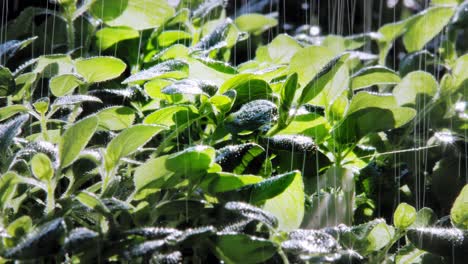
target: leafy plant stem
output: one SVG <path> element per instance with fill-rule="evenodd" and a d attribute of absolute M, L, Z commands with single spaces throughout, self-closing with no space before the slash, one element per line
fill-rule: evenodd
<path fill-rule="evenodd" d="M 47 185 L 47 196 L 46 213 L 48 214 L 52 213 L 55 207 L 55 184 L 54 184 L 51 182 L 50 181 Z"/>
<path fill-rule="evenodd" d="M 40 120 L 41 132 L 44 140 L 49 141 L 49 138 L 47 128 L 47 118 L 43 115 L 45 114 L 42 114 Z"/>

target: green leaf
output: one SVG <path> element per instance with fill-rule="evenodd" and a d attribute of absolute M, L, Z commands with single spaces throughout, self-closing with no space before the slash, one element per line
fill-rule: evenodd
<path fill-rule="evenodd" d="M 0 97 L 5 97 L 13 94 L 15 90 L 16 84 L 15 86 L 15 81 L 13 76 L 9 69 L 5 67 L 0 65 Z"/>
<path fill-rule="evenodd" d="M 39 154 L 34 155 L 31 161 L 31 166 L 33 174 L 41 181 L 50 182 L 54 175 L 54 171 L 52 163 L 48 157 L 48 156 L 42 153 L 37 153 Z"/>
<path fill-rule="evenodd" d="M 167 155 L 159 157 L 152 159 L 150 159 L 136 169 L 134 175 L 134 181 L 137 192 L 136 198 L 140 199 L 144 197 L 148 194 L 156 191 L 163 188 L 169 188 L 173 185 L 173 181 L 169 180 L 175 173 L 167 168 L 166 163 L 168 156 Z M 178 184 L 176 181 L 174 184 Z"/>
<path fill-rule="evenodd" d="M 422 13 L 418 14 L 418 18 L 409 25 L 407 31 L 403 37 L 403 41 L 404 45 L 408 52 L 411 52 L 420 50 L 431 40 L 438 34 L 440 33 L 450 20 L 455 10 L 453 7 L 434 7 L 426 10 Z"/>
<path fill-rule="evenodd" d="M 113 107 L 109 107 L 102 110 L 95 114 L 99 120 L 98 124 L 100 129 L 109 130 L 114 130 L 112 131 L 121 130 L 130 127 L 133 123 L 135 119 L 135 111 L 131 108 L 123 106 L 115 106 Z"/>
<path fill-rule="evenodd" d="M 175 43 L 184 42 L 184 40 L 188 40 L 192 39 L 192 35 L 189 33 L 184 31 L 178 30 L 165 30 L 160 34 L 158 35 L 157 40 L 159 46 L 164 47 L 170 46 L 170 45 Z"/>
<path fill-rule="evenodd" d="M 134 152 L 139 148 L 144 145 L 153 137 L 158 133 L 165 129 L 165 126 L 155 125 L 146 125 L 140 124 L 128 128 L 119 133 L 116 137 L 111 140 L 107 146 L 105 158 L 105 165 L 107 170 L 109 171 L 115 167 L 119 163 L 120 159 Z"/>
<path fill-rule="evenodd" d="M 7 106 L 0 108 L 0 121 L 2 121 L 6 119 L 19 113 L 24 113 L 29 111 L 29 110 L 26 106 L 22 105 L 9 105 L 11 106 Z"/>
<path fill-rule="evenodd" d="M 226 129 L 232 133 L 236 134 L 240 132 L 247 131 L 253 131 L 269 125 L 276 119 L 277 115 L 277 109 L 276 105 L 269 101 L 265 100 L 255 100 L 245 104 L 237 111 L 231 114 L 225 119 L 225 123 Z"/>
<path fill-rule="evenodd" d="M 33 72 L 42 74 L 45 78 L 50 78 L 56 75 L 69 74 L 73 72 L 73 61 L 69 55 L 57 54 L 52 55 L 44 55 L 39 57 L 34 68 Z"/>
<path fill-rule="evenodd" d="M 107 217 L 107 216 L 111 216 L 110 211 L 104 203 L 93 193 L 85 191 L 80 191 L 75 197 L 75 199 L 90 209 L 103 215 Z"/>
<path fill-rule="evenodd" d="M 417 213 L 416 214 L 416 209 L 412 206 L 406 203 L 400 203 L 396 209 L 395 210 L 393 218 L 394 223 L 395 227 L 399 228 L 400 229 L 405 229 L 413 224 L 416 219 Z"/>
<path fill-rule="evenodd" d="M 275 18 L 268 16 L 260 14 L 254 13 L 246 14 L 237 17 L 234 21 L 237 27 L 242 31 L 248 32 L 254 35 L 258 35 L 271 28 L 277 26 L 278 22 Z"/>
<path fill-rule="evenodd" d="M 187 77 L 189 69 L 188 65 L 185 61 L 177 60 L 170 60 L 158 64 L 146 70 L 144 70 L 132 75 L 123 81 L 123 85 L 124 84 L 140 81 L 145 81 L 157 78 L 172 78 L 179 79 Z"/>
<path fill-rule="evenodd" d="M 260 182 L 263 178 L 259 176 L 251 175 L 238 175 L 233 173 L 223 172 L 219 172 L 217 173 L 213 173 L 208 175 L 208 179 L 201 183 L 201 187 L 208 192 L 213 194 L 223 192 L 234 190 L 245 186 L 250 184 L 254 184 Z"/>
<path fill-rule="evenodd" d="M 332 133 L 336 140 L 343 143 L 347 143 L 357 141 L 368 134 L 400 127 L 411 121 L 415 117 L 416 113 L 414 109 L 406 107 L 399 107 L 394 96 L 374 94 L 366 92 L 360 92 L 353 97 L 345 117 L 343 121 L 334 128 Z"/>
<path fill-rule="evenodd" d="M 252 204 L 258 204 L 281 194 L 293 183 L 296 178 L 298 172 L 296 171 L 283 174 L 272 177 L 269 178 L 257 183 L 248 185 L 236 190 L 223 193 L 227 196 L 231 195 L 235 197 L 240 201 L 247 201 Z"/>
<path fill-rule="evenodd" d="M 215 156 L 215 151 L 212 147 L 200 145 L 199 146 L 191 147 L 179 152 L 169 155 L 166 161 L 166 165 L 167 169 L 180 174 L 185 175 L 191 178 L 195 176 L 208 170 L 214 164 Z"/>
<path fill-rule="evenodd" d="M 437 82 L 434 77 L 430 74 L 426 72 L 422 71 L 416 71 L 410 73 L 404 77 L 401 81 L 393 90 L 393 94 L 397 101 L 398 105 L 416 106 L 417 105 L 429 102 L 432 97 L 435 96 L 438 90 L 438 86 Z"/>
<path fill-rule="evenodd" d="M 147 116 L 143 121 L 144 124 L 150 124 L 163 125 L 169 127 L 171 127 L 175 125 L 179 126 L 194 119 L 198 116 L 198 110 L 192 105 L 172 105 L 174 106 L 169 106 L 158 110 Z"/>
<path fill-rule="evenodd" d="M 234 77 L 226 81 L 219 89 L 220 93 L 223 93 L 229 90 L 235 90 L 237 95 L 233 107 L 237 108 L 244 105 L 246 103 L 256 99 L 270 99 L 273 93 L 269 84 L 265 81 L 252 74 L 239 74 Z"/>
<path fill-rule="evenodd" d="M 19 182 L 17 178 L 19 176 L 15 173 L 10 171 L 0 176 L 0 214 L 1 212 L 3 215 L 3 210 L 7 207 L 12 205 L 9 201 L 14 197 L 16 190 L 17 183 Z"/>
<path fill-rule="evenodd" d="M 431 226 L 436 223 L 437 219 L 437 217 L 433 210 L 427 207 L 423 207 L 417 212 L 415 221 L 413 223 L 410 227 L 411 228 L 423 227 L 427 227 Z"/>
<path fill-rule="evenodd" d="M 291 66 L 295 60 L 294 61 L 293 56 L 299 59 L 298 51 L 302 49 L 301 45 L 297 41 L 291 37 L 285 34 L 280 34 L 273 39 L 267 46 L 262 49 L 258 49 L 256 55 L 256 60 L 262 62 L 266 62 L 274 64 L 287 64 L 291 62 Z M 291 67 L 290 73 L 297 72 L 299 75 L 299 80 L 302 86 L 302 82 L 301 82 L 303 75 L 296 69 Z M 302 64 L 298 68 L 307 66 L 306 63 Z M 314 58 L 314 60 L 310 60 L 309 63 L 318 58 Z"/>
<path fill-rule="evenodd" d="M 452 207 L 450 216 L 451 216 L 452 223 L 457 227 L 461 229 L 468 229 L 468 185 L 465 185 L 464 187 L 459 194 L 454 203 Z"/>
<path fill-rule="evenodd" d="M 452 74 L 453 80 L 452 82 L 449 90 L 442 90 L 443 94 L 451 94 L 456 91 L 466 92 L 468 89 L 468 71 L 466 70 L 468 66 L 468 54 L 465 54 L 457 59 L 454 64 L 452 68 Z"/>
<path fill-rule="evenodd" d="M 295 74 L 290 75 L 285 82 L 281 90 L 281 94 L 279 112 L 279 119 L 278 124 L 280 127 L 284 127 L 288 124 L 290 113 L 291 108 L 295 95 L 296 91 L 298 87 L 298 77 L 297 73 L 293 73 Z"/>
<path fill-rule="evenodd" d="M 316 74 L 312 80 L 305 85 L 299 98 L 299 106 L 314 99 L 314 104 L 326 107 L 347 89 L 348 78 L 348 70 L 345 61 L 349 58 L 349 54 L 343 54 L 334 58 L 330 61 Z"/>
<path fill-rule="evenodd" d="M 166 20 L 174 15 L 175 11 L 165 0 L 124 0 L 117 4 L 112 0 L 95 0 L 89 11 L 95 16 L 103 20 L 107 24 L 114 27 L 117 26 L 125 26 L 140 30 L 155 28 L 161 26 Z"/>
<path fill-rule="evenodd" d="M 101 50 L 105 50 L 124 40 L 134 39 L 139 37 L 139 33 L 138 31 L 128 27 L 105 27 L 95 33 L 96 38 L 96 42 L 97 47 Z"/>
<path fill-rule="evenodd" d="M 319 143 L 323 141 L 329 134 L 331 127 L 327 120 L 322 116 L 318 114 L 314 113 L 309 113 L 307 112 L 296 115 L 295 117 L 286 128 L 278 132 L 283 135 L 298 135 L 296 134 L 307 136 L 315 139 L 316 142 Z"/>
<path fill-rule="evenodd" d="M 262 263 L 266 262 L 269 259 L 276 253 L 276 246 L 270 241 L 262 238 L 254 237 L 243 234 L 218 234 L 213 241 L 214 247 L 214 253 L 219 259 L 228 264 L 243 263 L 247 264 Z"/>
<path fill-rule="evenodd" d="M 60 166 L 64 168 L 72 164 L 77 158 L 80 152 L 84 149 L 96 130 L 98 125 L 98 117 L 92 116 L 79 121 L 67 129 L 61 138 L 59 145 Z"/>
<path fill-rule="evenodd" d="M 388 68 L 381 66 L 374 66 L 370 67 L 367 67 L 360 70 L 351 77 L 351 88 L 354 90 L 367 87 L 374 85 L 387 84 L 394 84 L 399 82 L 400 78 L 398 74 L 392 70 Z"/>
<path fill-rule="evenodd" d="M 325 66 L 331 62 L 335 57 L 335 53 L 327 48 L 320 46 L 311 46 L 298 51 L 292 57 L 290 62 L 289 71 L 291 73 L 297 73 L 300 86 L 305 86 L 309 81 L 320 73 Z M 284 47 L 285 49 L 289 49 L 288 47 Z"/>
<path fill-rule="evenodd" d="M 9 224 L 6 230 L 7 234 L 11 237 L 5 238 L 3 240 L 7 247 L 12 247 L 16 244 L 20 242 L 22 238 L 28 234 L 32 229 L 33 223 L 32 224 L 32 220 L 28 215 L 24 215 L 20 217 L 19 217 Z"/>
<path fill-rule="evenodd" d="M 266 201 L 263 209 L 268 212 L 275 216 L 278 220 L 279 226 L 278 228 L 283 231 L 291 231 L 300 227 L 304 216 L 305 205 L 304 186 L 301 174 L 299 171 L 292 172 L 294 176 L 293 180 L 285 190 L 280 194 Z"/>
<path fill-rule="evenodd" d="M 84 81 L 81 77 L 74 74 L 65 74 L 61 75 L 58 75 L 50 79 L 49 86 L 51 91 L 53 95 L 59 97 L 59 96 L 63 96 L 73 92 L 74 89 L 80 85 L 84 83 Z"/>
<path fill-rule="evenodd" d="M 123 73 L 126 68 L 126 64 L 119 59 L 112 57 L 91 57 L 93 58 L 80 59 L 75 62 L 75 66 L 78 73 L 85 78 L 88 83 L 94 83 L 101 82 L 113 79 L 119 77 Z"/>

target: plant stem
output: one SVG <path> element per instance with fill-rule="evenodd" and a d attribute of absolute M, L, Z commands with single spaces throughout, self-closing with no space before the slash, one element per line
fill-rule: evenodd
<path fill-rule="evenodd" d="M 46 214 L 52 213 L 55 207 L 55 187 L 53 183 L 48 183 L 47 188 L 47 199 Z"/>
<path fill-rule="evenodd" d="M 49 141 L 49 138 L 47 128 L 47 118 L 42 114 L 40 119 L 40 123 L 41 131 L 43 138 L 45 141 Z"/>

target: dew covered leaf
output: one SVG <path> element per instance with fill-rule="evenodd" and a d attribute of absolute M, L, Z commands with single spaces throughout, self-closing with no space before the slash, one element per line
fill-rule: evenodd
<path fill-rule="evenodd" d="M 198 95 L 202 94 L 213 95 L 217 92 L 218 88 L 217 85 L 209 81 L 196 80 L 188 79 L 184 79 L 164 87 L 161 91 L 162 93 L 170 95 L 177 94 L 185 94 Z"/>
<path fill-rule="evenodd" d="M 272 227 L 276 228 L 278 225 L 278 221 L 276 217 L 268 212 L 259 208 L 254 206 L 247 203 L 239 202 L 229 202 L 225 204 L 224 208 L 232 213 L 240 215 L 248 219 L 252 219 L 257 220 Z"/>
<path fill-rule="evenodd" d="M 211 33 L 205 36 L 196 44 L 191 48 L 191 52 L 201 52 L 206 54 L 213 50 L 222 48 L 226 47 L 229 48 L 235 45 L 238 39 L 239 31 L 232 21 L 232 20 L 226 18 L 226 21 L 217 26 Z"/>
<path fill-rule="evenodd" d="M 276 105 L 269 101 L 265 100 L 255 100 L 245 104 L 237 111 L 231 114 L 227 117 L 225 121 L 225 125 L 228 131 L 232 133 L 236 134 L 243 131 L 253 131 L 269 125 L 276 120 L 277 116 L 277 109 Z"/>
<path fill-rule="evenodd" d="M 178 79 L 183 78 L 188 76 L 189 66 L 185 61 L 179 60 L 173 59 L 175 60 L 169 60 L 158 64 L 148 69 L 139 72 L 132 75 L 123 81 L 124 84 L 140 81 L 146 81 L 157 78 L 173 78 Z"/>
<path fill-rule="evenodd" d="M 95 0 L 90 9 L 91 14 L 98 18 L 103 20 L 107 24 L 111 26 L 125 26 L 140 30 L 155 28 L 161 26 L 166 20 L 174 15 L 175 11 L 165 0 L 126 0 L 121 4 L 117 4 L 112 0 Z"/>
<path fill-rule="evenodd" d="M 329 253 L 330 254 L 335 253 L 340 247 L 337 241 L 330 235 L 324 232 L 316 230 L 309 230 L 297 229 L 290 232 L 288 236 L 288 240 L 282 242 L 281 246 L 286 252 L 290 252 L 308 258 L 313 261 L 323 261 Z"/>
<path fill-rule="evenodd" d="M 421 228 L 408 229 L 407 236 L 410 242 L 420 249 L 442 256 L 452 256 L 456 258 L 459 258 L 468 254 L 468 241 L 466 231 L 455 228 L 449 228 L 433 227 L 427 228 Z"/>
<path fill-rule="evenodd" d="M 317 147 L 314 141 L 310 137 L 298 135 L 274 135 L 276 136 L 265 138 L 264 140 L 269 147 L 274 150 L 287 151 L 294 152 L 296 151 L 304 153 L 309 152 L 309 153 L 315 151 Z"/>
<path fill-rule="evenodd" d="M 250 236 L 243 234 L 219 234 L 213 239 L 214 249 L 214 253 L 218 258 L 226 263 L 244 263 L 248 264 L 252 263 L 263 263 L 272 257 L 276 251 L 276 247 L 271 241 L 261 238 Z"/>
<path fill-rule="evenodd" d="M 99 121 L 97 117 L 92 116 L 79 121 L 74 124 L 66 130 L 61 139 L 59 145 L 59 150 L 60 162 L 62 169 L 72 164 L 77 158 L 79 154 L 86 146 L 96 130 L 98 126 Z"/>
<path fill-rule="evenodd" d="M 266 156 L 265 149 L 259 145 L 254 143 L 244 143 L 246 144 L 234 145 L 229 145 L 220 149 L 216 150 L 216 157 L 215 162 L 219 164 L 223 169 L 223 171 L 230 172 L 237 174 L 247 174 L 262 175 L 266 176 L 271 170 L 270 166 L 269 161 Z"/>
<path fill-rule="evenodd" d="M 234 108 L 238 109 L 237 108 L 253 100 L 262 99 L 268 99 L 272 98 L 272 90 L 269 84 L 265 81 L 252 74 L 239 74 L 234 77 L 230 79 L 223 83 L 219 90 L 222 93 L 233 89 L 236 93 L 236 99 L 234 103 Z"/>
<path fill-rule="evenodd" d="M 31 37 L 23 40 L 11 40 L 7 41 L 4 43 L 0 44 L 0 58 L 6 58 L 7 60 L 12 57 L 19 51 L 30 45 L 33 41 L 37 39 L 36 35 L 35 37 Z"/>
<path fill-rule="evenodd" d="M 52 105 L 51 108 L 56 108 L 69 105 L 79 104 L 85 102 L 93 102 L 102 103 L 102 101 L 98 98 L 94 96 L 86 95 L 66 95 L 68 96 L 63 96 L 56 99 Z"/>
<path fill-rule="evenodd" d="M 70 231 L 70 232 L 65 239 L 63 247 L 66 252 L 76 254 L 84 251 L 91 250 L 98 246 L 100 235 L 96 232 L 84 227 L 79 227 L 81 228 L 76 228 Z"/>
<path fill-rule="evenodd" d="M 65 233 L 65 224 L 62 218 L 57 218 L 57 219 L 50 221 L 39 227 L 35 231 L 31 233 L 22 241 L 14 247 L 7 249 L 3 254 L 5 258 L 12 259 L 36 259 L 40 257 L 56 254 L 59 252 L 61 240 Z"/>
<path fill-rule="evenodd" d="M 123 73 L 126 68 L 126 64 L 121 60 L 117 58 L 111 57 L 93 57 L 85 59 L 80 59 L 75 61 L 75 65 L 77 73 L 84 77 L 85 80 L 89 83 L 95 83 L 102 82 L 113 79 L 119 77 Z"/>
<path fill-rule="evenodd" d="M 351 87 L 353 90 L 368 87 L 373 85 L 388 84 L 394 84 L 399 82 L 400 78 L 398 74 L 392 70 L 383 66 L 374 66 L 370 67 L 367 67 L 360 70 L 354 74 L 351 78 Z"/>
<path fill-rule="evenodd" d="M 28 119 L 28 115 L 24 114 L 17 117 L 3 124 L 0 124 L 0 157 L 4 158 L 9 146 L 11 145 L 15 136 L 19 133 L 21 128 Z"/>

